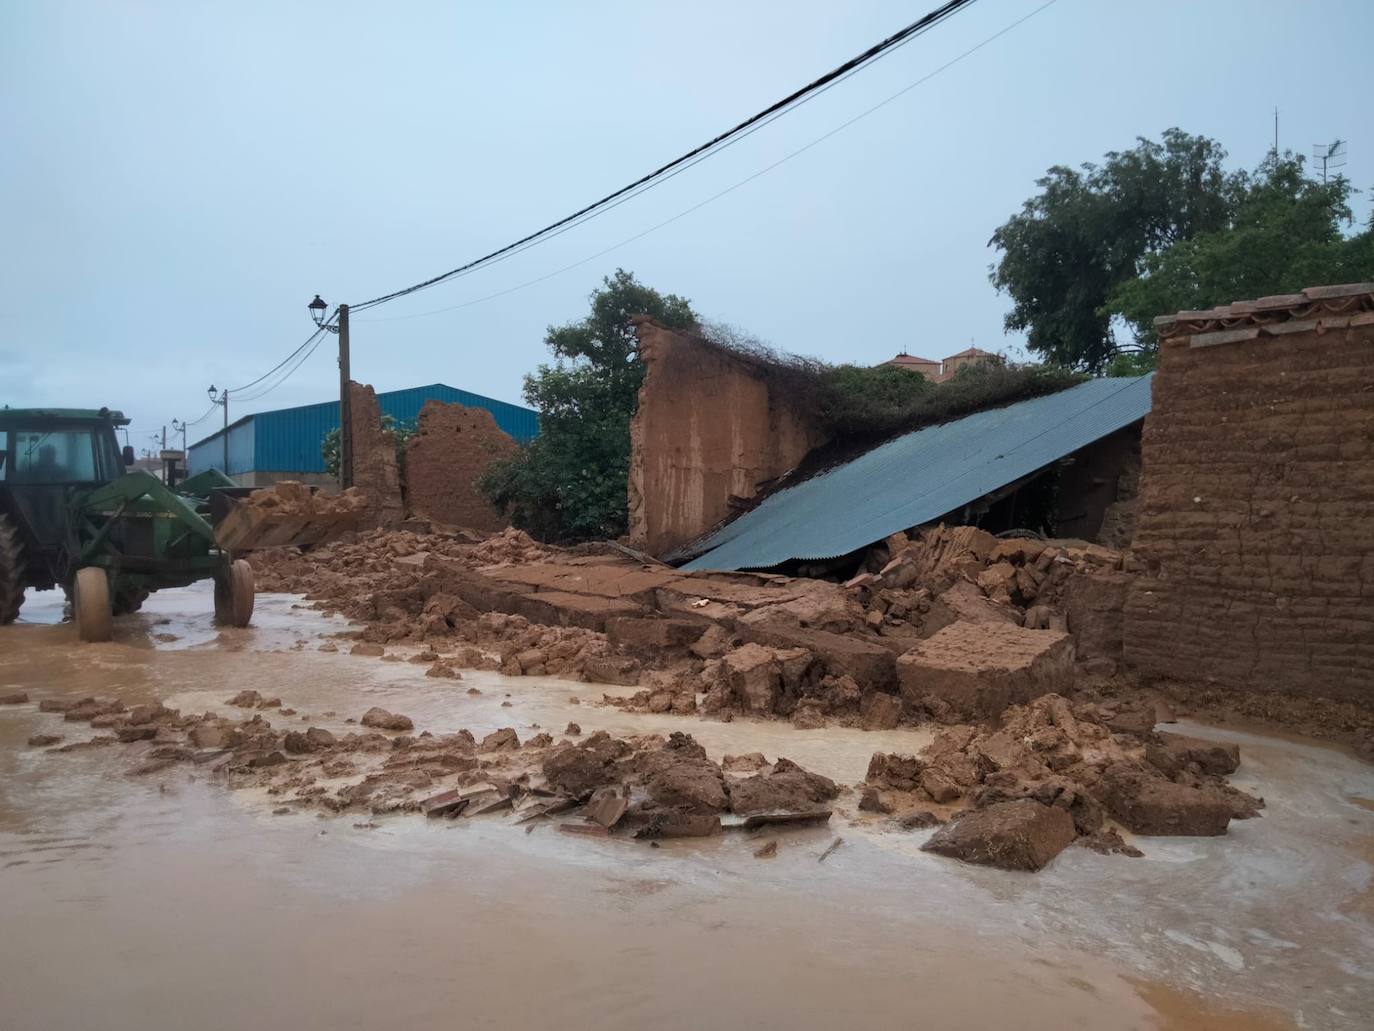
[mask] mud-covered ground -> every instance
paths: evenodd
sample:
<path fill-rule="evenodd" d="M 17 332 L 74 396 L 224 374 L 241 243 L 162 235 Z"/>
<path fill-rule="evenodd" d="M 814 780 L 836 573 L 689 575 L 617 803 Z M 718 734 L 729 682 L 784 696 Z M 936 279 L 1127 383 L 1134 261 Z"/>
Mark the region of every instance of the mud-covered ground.
<path fill-rule="evenodd" d="M 1374 1009 L 1374 769 L 1330 747 L 1184 723 L 1170 729 L 1241 744 L 1242 766 L 1230 783 L 1266 800 L 1262 817 L 1233 823 L 1224 838 L 1135 838 L 1141 859 L 1069 848 L 1037 875 L 969 866 L 919 851 L 932 829 L 907 831 L 854 805 L 873 752 L 916 753 L 932 736 L 921 728 L 800 730 L 778 720 L 711 721 L 596 704 L 602 694 L 636 690 L 465 669 L 457 680 L 424 676 L 426 667 L 317 649 L 343 626 L 283 595 L 261 595 L 254 628 L 221 631 L 211 625 L 209 592 L 195 588 L 156 594 L 141 614 L 119 620 L 113 644 L 78 646 L 53 594 L 31 597 L 22 624 L 0 630 L 0 696 L 23 691 L 31 702 L 0 707 L 0 1003 L 4 1028 L 526 1026 L 695 1028 L 709 1026 L 1020 1028 L 1358 1028 Z M 829 827 L 656 842 L 559 834 L 556 819 L 517 826 L 511 813 L 453 821 L 286 806 L 260 786 L 237 787 L 192 763 L 134 776 L 132 746 L 120 744 L 61 753 L 27 744 L 36 734 L 62 735 L 67 745 L 101 734 L 37 704 L 96 696 L 244 719 L 224 701 L 245 688 L 280 698 L 292 715 L 260 710 L 275 727 L 321 726 L 341 736 L 372 705 L 405 714 L 435 735 L 514 728 L 522 739 L 569 724 L 622 737 L 688 731 L 717 763 L 727 754 L 783 755 L 844 788 Z M 775 840 L 775 858 L 754 855 Z"/>

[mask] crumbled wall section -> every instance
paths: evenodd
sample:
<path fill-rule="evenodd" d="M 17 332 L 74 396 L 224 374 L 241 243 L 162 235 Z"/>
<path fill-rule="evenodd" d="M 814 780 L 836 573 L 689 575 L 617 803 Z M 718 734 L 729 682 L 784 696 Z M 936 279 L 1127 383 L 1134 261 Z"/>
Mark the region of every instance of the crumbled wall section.
<path fill-rule="evenodd" d="M 1142 483 L 1133 552 L 1145 569 L 1128 591 L 1125 615 L 1126 662 L 1148 674 L 1204 684 L 1209 679 L 1258 691 L 1279 691 L 1374 699 L 1374 283 L 1321 288 L 1157 320 L 1161 340 L 1152 411 L 1144 423 Z"/>
<path fill-rule="evenodd" d="M 366 496 L 367 504 L 360 522 L 360 528 L 393 527 L 400 523 L 404 516 L 399 473 L 393 441 L 382 430 L 379 404 L 373 386 L 350 382 L 350 425 L 352 434 L 353 484 Z"/>
<path fill-rule="evenodd" d="M 514 439 L 498 427 L 491 412 L 483 408 L 431 401 L 426 402 L 418 416 L 417 433 L 406 445 L 407 502 L 414 516 L 443 523 L 483 530 L 499 530 L 508 525 L 508 520 L 484 500 L 475 483 L 494 461 L 511 457 L 519 448 Z"/>
<path fill-rule="evenodd" d="M 636 546 L 659 556 L 696 539 L 731 513 L 730 498 L 751 498 L 762 484 L 795 467 L 810 449 L 826 442 L 809 415 L 745 362 L 645 318 L 635 320 L 646 371 L 631 429 L 631 452 L 628 493 L 630 539 Z"/>

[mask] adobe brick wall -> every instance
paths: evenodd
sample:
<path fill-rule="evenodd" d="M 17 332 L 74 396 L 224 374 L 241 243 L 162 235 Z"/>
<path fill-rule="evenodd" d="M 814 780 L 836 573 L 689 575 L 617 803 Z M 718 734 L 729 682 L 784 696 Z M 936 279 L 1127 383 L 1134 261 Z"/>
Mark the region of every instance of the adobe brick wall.
<path fill-rule="evenodd" d="M 1160 320 L 1160 364 L 1143 439 L 1143 467 L 1134 552 L 1146 570 L 1130 586 L 1124 611 L 1126 663 L 1147 674 L 1201 683 L 1209 679 L 1258 691 L 1300 692 L 1374 700 L 1374 284 L 1322 288 Z"/>
<path fill-rule="evenodd" d="M 353 484 L 366 496 L 367 504 L 360 521 L 360 528 L 394 527 L 404 518 L 399 471 L 396 459 L 394 442 L 382 430 L 379 404 L 372 386 L 350 382 L 350 423 L 352 434 L 353 468 Z"/>
<path fill-rule="evenodd" d="M 449 524 L 483 530 L 499 530 L 508 525 L 508 520 L 485 501 L 475 484 L 493 461 L 510 457 L 519 449 L 514 439 L 498 427 L 490 410 L 430 400 L 425 403 L 418 417 L 417 432 L 406 445 L 407 502 L 412 513 L 418 517 Z"/>
<path fill-rule="evenodd" d="M 761 484 L 795 467 L 808 451 L 826 441 L 807 412 L 769 383 L 756 367 L 692 337 L 641 318 L 636 323 L 645 373 L 631 430 L 631 453 L 628 490 L 629 532 L 632 544 L 659 556 L 696 539 L 731 513 L 729 497 L 751 498 Z"/>

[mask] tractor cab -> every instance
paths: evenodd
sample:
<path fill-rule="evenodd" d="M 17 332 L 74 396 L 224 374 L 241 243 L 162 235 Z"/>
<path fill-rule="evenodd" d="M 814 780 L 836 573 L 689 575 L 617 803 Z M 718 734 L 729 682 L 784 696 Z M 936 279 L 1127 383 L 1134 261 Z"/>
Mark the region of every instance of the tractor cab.
<path fill-rule="evenodd" d="M 6 516 L 13 527 L 21 528 L 26 543 L 27 577 L 31 586 L 49 589 L 61 581 L 68 525 L 68 507 L 73 492 L 100 487 L 122 476 L 133 459 L 132 447 L 119 448 L 115 429 L 130 422 L 121 412 L 108 409 L 4 409 L 0 410 L 0 516 Z"/>

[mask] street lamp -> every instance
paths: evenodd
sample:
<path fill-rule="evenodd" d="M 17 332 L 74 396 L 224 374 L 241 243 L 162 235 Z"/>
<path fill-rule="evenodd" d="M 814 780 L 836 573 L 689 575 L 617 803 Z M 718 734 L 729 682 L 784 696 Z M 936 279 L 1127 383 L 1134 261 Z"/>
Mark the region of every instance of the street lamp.
<path fill-rule="evenodd" d="M 207 389 L 207 394 L 213 405 L 223 405 L 223 471 L 226 478 L 230 475 L 228 471 L 229 463 L 229 403 L 230 391 L 226 388 L 222 393 L 212 384 Z"/>
<path fill-rule="evenodd" d="M 339 473 L 341 490 L 353 486 L 353 457 L 351 421 L 349 338 L 349 306 L 341 303 L 337 309 L 337 324 L 329 325 L 326 321 L 327 304 L 317 293 L 307 307 L 317 327 L 337 334 L 339 338 L 340 404 L 340 452 Z"/>

